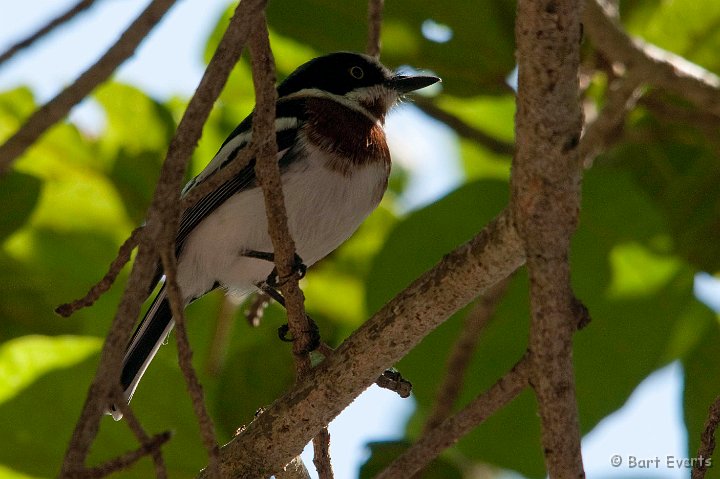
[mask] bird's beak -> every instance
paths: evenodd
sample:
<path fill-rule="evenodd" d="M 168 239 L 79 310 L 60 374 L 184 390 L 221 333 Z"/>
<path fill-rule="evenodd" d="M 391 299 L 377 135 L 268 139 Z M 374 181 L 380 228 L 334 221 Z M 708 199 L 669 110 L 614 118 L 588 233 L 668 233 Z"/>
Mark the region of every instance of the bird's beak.
<path fill-rule="evenodd" d="M 438 77 L 426 75 L 406 76 L 408 75 L 396 75 L 388 80 L 387 85 L 399 93 L 403 94 L 418 90 L 429 86 L 441 81 Z"/>

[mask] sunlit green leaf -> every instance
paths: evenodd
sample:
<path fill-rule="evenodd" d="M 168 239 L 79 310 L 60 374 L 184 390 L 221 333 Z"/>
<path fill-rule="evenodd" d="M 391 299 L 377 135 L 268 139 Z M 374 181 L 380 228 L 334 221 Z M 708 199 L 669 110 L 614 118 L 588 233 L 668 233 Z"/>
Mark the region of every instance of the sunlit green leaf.
<path fill-rule="evenodd" d="M 642 8 L 642 14 L 634 15 L 628 25 L 632 32 L 661 47 L 667 49 L 716 72 L 720 71 L 720 61 L 716 53 L 720 47 L 720 31 L 718 27 L 720 20 L 720 4 L 713 0 L 675 0 L 670 2 L 651 3 L 652 9 Z"/>

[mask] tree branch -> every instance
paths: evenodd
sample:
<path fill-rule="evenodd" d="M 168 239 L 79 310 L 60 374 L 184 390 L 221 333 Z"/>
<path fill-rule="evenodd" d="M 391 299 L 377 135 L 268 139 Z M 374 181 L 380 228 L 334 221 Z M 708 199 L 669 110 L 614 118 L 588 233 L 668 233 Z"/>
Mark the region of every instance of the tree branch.
<path fill-rule="evenodd" d="M 701 435 L 701 441 L 696 458 L 698 459 L 693 468 L 691 479 L 703 479 L 711 462 L 710 463 L 715 447 L 715 433 L 720 423 L 720 396 L 718 396 L 710 407 L 704 429 Z"/>
<path fill-rule="evenodd" d="M 612 14 L 612 6 L 605 0 L 586 0 L 583 18 L 584 29 L 594 45 L 609 61 L 622 63 L 637 76 L 651 85 L 674 93 L 686 99 L 702 110 L 720 117 L 720 77 L 681 57 L 636 38 L 632 38 L 624 32 Z"/>
<path fill-rule="evenodd" d="M 557 0 L 546 2 L 519 0 L 515 31 L 519 69 L 516 126 L 516 154 L 513 161 L 511 180 L 511 205 L 518 233 L 524 243 L 530 282 L 530 303 L 532 318 L 529 341 L 529 353 L 532 369 L 530 382 L 536 393 L 542 428 L 542 442 L 549 476 L 556 479 L 584 477 L 572 359 L 572 336 L 578 325 L 576 315 L 578 303 L 571 291 L 569 257 L 570 239 L 576 227 L 580 205 L 580 175 L 578 146 L 582 124 L 578 79 L 581 31 L 580 2 L 576 0 Z"/>
<path fill-rule="evenodd" d="M 630 71 L 628 76 L 615 80 L 609 85 L 605 105 L 596 118 L 585 127 L 579 146 L 579 160 L 587 170 L 591 167 L 596 156 L 605 151 L 611 142 L 614 133 L 620 129 L 624 122 L 628 112 L 634 108 L 643 91 L 640 85 L 640 79 Z"/>
<path fill-rule="evenodd" d="M 103 410 L 112 398 L 111 390 L 117 385 L 124 348 L 129 339 L 133 324 L 139 314 L 141 305 L 147 295 L 147 287 L 155 270 L 157 255 L 156 245 L 163 237 L 166 249 L 172 244 L 173 234 L 176 230 L 179 213 L 178 197 L 187 162 L 202 132 L 202 127 L 232 68 L 237 61 L 249 35 L 251 22 L 265 6 L 265 0 L 244 0 L 239 5 L 185 113 L 171 142 L 152 204 L 148 212 L 145 233 L 141 235 L 140 248 L 117 313 L 103 347 L 99 364 L 80 417 L 77 423 L 66 454 L 61 476 L 66 478 L 73 471 L 81 468 L 96 435 Z"/>
<path fill-rule="evenodd" d="M 129 452 L 107 462 L 99 466 L 88 469 L 81 473 L 75 474 L 73 477 L 85 479 L 97 479 L 105 477 L 122 470 L 126 469 L 143 457 L 156 451 L 171 438 L 171 432 L 165 432 L 154 436 L 147 442 L 137 449 Z"/>
<path fill-rule="evenodd" d="M 82 12 L 92 6 L 95 0 L 81 0 L 68 10 L 52 20 L 32 34 L 8 48 L 5 52 L 0 55 L 0 66 L 20 51 L 30 46 L 36 41 L 52 31 L 57 27 L 69 21 Z"/>
<path fill-rule="evenodd" d="M 175 334 L 178 350 L 178 363 L 183 374 L 192 403 L 194 412 L 197 417 L 203 444 L 208 454 L 209 460 L 208 470 L 211 477 L 220 479 L 218 460 L 219 452 L 214 426 L 205 406 L 204 397 L 201 385 L 192 364 L 192 351 L 187 333 L 184 311 L 185 306 L 181 290 L 177 283 L 177 260 L 174 248 L 161 250 L 161 257 L 166 279 L 165 287 L 167 288 L 173 319 L 175 323 Z"/>
<path fill-rule="evenodd" d="M 431 100 L 418 98 L 413 104 L 429 116 L 444 123 L 455 131 L 459 136 L 475 142 L 492 152 L 501 155 L 511 156 L 514 152 L 515 147 L 514 144 L 502 141 L 467 123 L 458 117 L 446 111 L 434 104 Z"/>
<path fill-rule="evenodd" d="M 310 345 L 313 340 L 313 330 L 304 308 L 304 296 L 299 287 L 299 279 L 293 270 L 296 253 L 295 244 L 289 230 L 280 172 L 277 157 L 278 153 L 275 135 L 275 108 L 277 100 L 277 92 L 275 88 L 275 69 L 265 17 L 261 15 L 249 45 L 253 71 L 253 79 L 256 95 L 256 105 L 253 120 L 253 143 L 258 147 L 258 155 L 255 168 L 259 183 L 263 191 L 269 231 L 273 246 L 274 257 L 287 312 L 289 329 L 293 336 L 293 351 L 295 358 L 297 382 L 310 371 L 312 366 L 309 355 Z M 329 454 L 329 433 L 323 425 L 314 440 L 316 453 L 315 462 L 321 479 L 332 479 L 332 471 Z"/>
<path fill-rule="evenodd" d="M 449 356 L 445 370 L 446 374 L 443 383 L 439 386 L 433 409 L 424 426 L 424 434 L 435 428 L 450 416 L 456 401 L 459 396 L 466 372 L 480 338 L 480 334 L 491 318 L 495 311 L 507 288 L 509 282 L 509 278 L 491 287 L 486 293 L 481 295 L 479 299 L 467 316 L 459 336 Z"/>
<path fill-rule="evenodd" d="M 299 454 L 309 439 L 334 418 L 364 390 L 375 381 L 383 370 L 394 364 L 443 321 L 491 286 L 506 277 L 524 262 L 522 246 L 515 232 L 509 212 L 505 211 L 491 222 L 475 238 L 446 255 L 441 262 L 418 278 L 359 328 L 332 354 L 316 367 L 284 396 L 278 400 L 229 443 L 221 448 L 221 468 L 223 475 L 234 477 L 254 477 L 272 471 L 277 471 Z M 207 477 L 203 472 L 199 477 Z"/>
<path fill-rule="evenodd" d="M 368 5 L 368 37 L 366 49 L 367 54 L 376 58 L 380 58 L 381 46 L 381 38 L 382 16 L 384 5 L 384 0 L 369 0 Z"/>
<path fill-rule="evenodd" d="M 487 391 L 477 397 L 462 410 L 455 415 L 448 418 L 434 428 L 427 430 L 420 439 L 390 464 L 387 468 L 377 475 L 374 479 L 392 479 L 409 477 L 426 467 L 444 450 L 454 444 L 460 438 L 466 435 L 488 418 L 519 395 L 528 384 L 531 364 L 526 355 Z"/>
<path fill-rule="evenodd" d="M 93 305 L 104 293 L 108 291 L 117 278 L 121 270 L 130 259 L 133 250 L 139 243 L 141 234 L 144 227 L 140 226 L 133 230 L 129 237 L 120 247 L 116 258 L 112 261 L 107 273 L 99 282 L 92 286 L 85 296 L 69 303 L 62 304 L 55 309 L 56 313 L 64 317 L 68 317 L 78 310 Z"/>
<path fill-rule="evenodd" d="M 68 87 L 31 115 L 15 134 L 0 146 L 0 178 L 8 171 L 13 161 L 22 154 L 46 131 L 53 125 L 66 116 L 70 109 L 84 98 L 98 85 L 107 79 L 110 75 L 121 63 L 132 55 L 137 47 L 168 10 L 174 5 L 175 0 L 154 0 L 148 6 L 123 33 L 114 45 L 93 65 L 83 73 Z"/>

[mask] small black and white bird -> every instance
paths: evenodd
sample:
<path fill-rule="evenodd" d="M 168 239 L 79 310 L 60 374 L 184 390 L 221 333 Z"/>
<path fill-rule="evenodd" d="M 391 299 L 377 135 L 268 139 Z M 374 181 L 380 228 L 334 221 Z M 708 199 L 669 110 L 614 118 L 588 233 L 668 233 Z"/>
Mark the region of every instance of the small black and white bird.
<path fill-rule="evenodd" d="M 290 231 L 303 264 L 309 267 L 340 246 L 378 205 L 387 187 L 391 160 L 383 128 L 386 114 L 404 94 L 432 85 L 441 79 L 434 76 L 395 74 L 372 57 L 358 53 L 340 52 L 316 58 L 302 65 L 279 85 L 275 124 L 279 163 Z M 273 272 L 271 241 L 269 235 L 263 195 L 255 177 L 253 160 L 249 165 L 183 213 L 176 239 L 177 279 L 186 305 L 219 287 L 246 295 Z M 124 398 L 129 402 L 143 374 L 174 325 L 166 291 L 163 285 L 126 348 L 121 376 Z M 229 136 L 207 167 L 184 187 L 183 195 L 237 158 L 240 151 L 251 142 L 252 112 Z M 118 421 L 123 415 L 114 405 L 106 411 Z M 163 271 L 159 268 L 153 286 L 161 280 Z"/>

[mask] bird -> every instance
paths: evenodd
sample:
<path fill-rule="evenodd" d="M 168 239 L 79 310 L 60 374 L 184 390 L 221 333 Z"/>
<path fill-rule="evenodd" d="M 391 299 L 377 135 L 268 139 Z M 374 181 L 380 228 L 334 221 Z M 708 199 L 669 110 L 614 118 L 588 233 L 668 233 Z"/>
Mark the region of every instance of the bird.
<path fill-rule="evenodd" d="M 406 75 L 393 72 L 374 57 L 355 52 L 336 52 L 315 58 L 301 65 L 278 85 L 274 122 L 282 187 L 287 211 L 288 227 L 297 249 L 296 268 L 301 272 L 332 252 L 353 234 L 365 219 L 379 204 L 387 188 L 391 159 L 384 130 L 386 114 L 407 94 L 434 84 L 441 79 L 431 75 Z M 246 167 L 182 212 L 175 242 L 177 280 L 185 306 L 218 287 L 245 296 L 274 275 L 273 255 L 262 191 L 255 176 L 253 158 Z M 124 401 L 130 402 L 145 371 L 174 326 L 167 290 L 163 283 L 126 347 L 120 377 Z M 205 168 L 182 189 L 181 198 L 233 162 L 252 141 L 252 111 L 231 133 Z M 123 418 L 119 408 L 114 403 L 104 411 L 116 420 Z M 150 291 L 163 281 L 162 265 L 158 266 Z"/>

